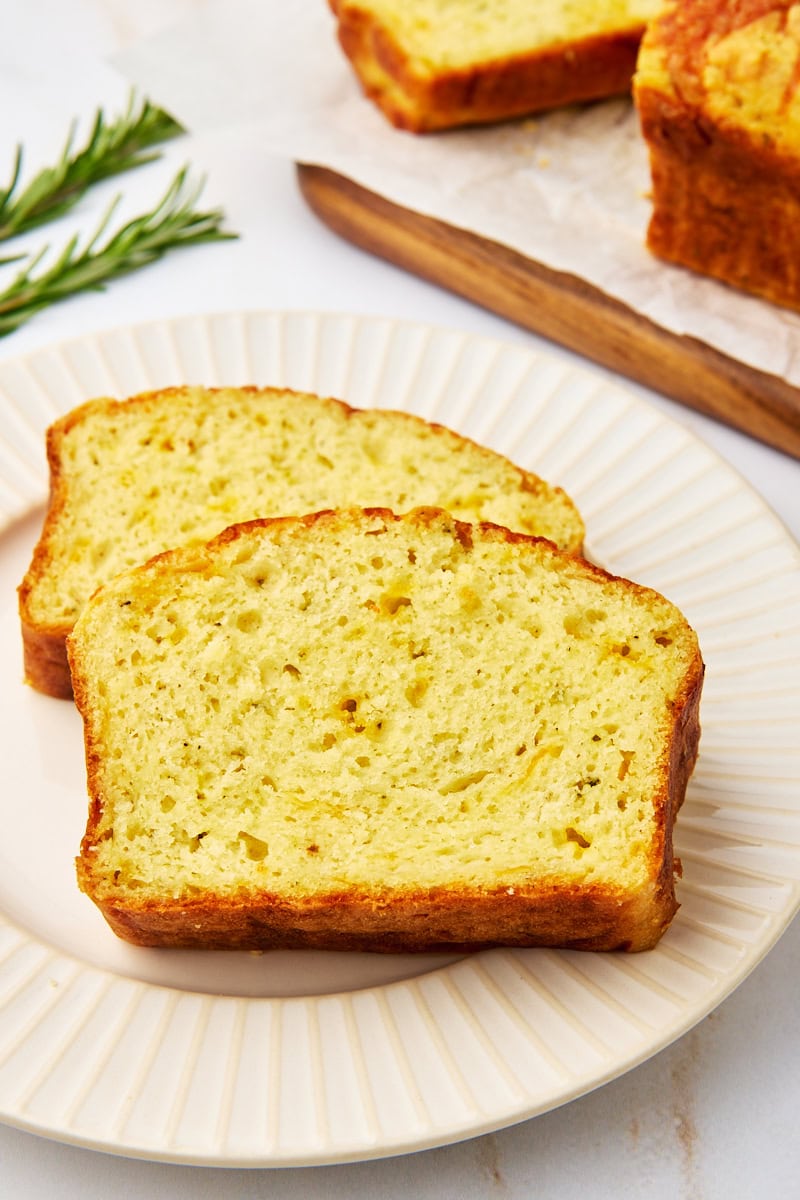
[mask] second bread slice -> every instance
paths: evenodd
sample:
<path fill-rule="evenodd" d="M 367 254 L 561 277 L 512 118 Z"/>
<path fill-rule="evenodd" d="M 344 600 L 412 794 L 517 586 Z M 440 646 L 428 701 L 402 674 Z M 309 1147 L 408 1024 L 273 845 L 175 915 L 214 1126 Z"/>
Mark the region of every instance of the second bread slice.
<path fill-rule="evenodd" d="M 403 412 L 354 409 L 339 401 L 282 389 L 184 387 L 146 394 L 127 401 L 95 400 L 73 411 L 49 428 L 47 446 L 51 477 L 51 501 L 42 533 L 19 593 L 26 680 L 39 691 L 67 698 L 72 692 L 64 641 L 91 592 L 118 572 L 174 546 L 202 543 L 228 526 L 251 518 L 302 514 L 329 507 L 380 505 L 402 512 L 424 504 L 439 506 L 466 520 L 490 520 L 517 531 L 544 536 L 566 549 L 580 549 L 584 532 L 580 515 L 565 493 L 493 452 L 444 428 Z"/>

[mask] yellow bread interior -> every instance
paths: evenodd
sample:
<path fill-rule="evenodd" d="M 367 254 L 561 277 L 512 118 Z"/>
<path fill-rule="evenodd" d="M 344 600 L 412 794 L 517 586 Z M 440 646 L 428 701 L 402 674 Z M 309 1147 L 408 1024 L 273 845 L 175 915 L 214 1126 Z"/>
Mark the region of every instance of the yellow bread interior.
<path fill-rule="evenodd" d="M 176 545 L 202 543 L 231 524 L 262 516 L 302 514 L 325 507 L 385 505 L 401 511 L 432 503 L 468 520 L 490 520 L 520 531 L 546 536 L 566 548 L 580 548 L 584 524 L 566 494 L 498 455 L 443 428 L 404 413 L 352 409 L 337 401 L 280 389 L 211 389 L 187 387 L 144 395 L 125 402 L 96 400 L 68 415 L 51 429 L 49 450 L 54 489 L 43 533 L 20 593 L 23 620 L 33 626 L 70 626 L 95 588 L 122 570 Z"/>
<path fill-rule="evenodd" d="M 204 547 L 177 550 L 112 580 L 86 606 L 69 641 L 76 696 L 85 724 L 92 812 L 79 863 L 80 884 L 97 902 L 144 907 L 200 898 L 268 894 L 296 900 L 358 890 L 374 895 L 418 889 L 529 891 L 553 882 L 562 887 L 606 886 L 621 896 L 671 887 L 671 822 L 680 797 L 670 792 L 679 749 L 693 763 L 701 664 L 695 635 L 675 606 L 656 593 L 610 576 L 541 540 L 517 536 L 492 526 L 467 526 L 440 512 L 421 510 L 404 517 L 359 510 L 242 525 Z"/>
<path fill-rule="evenodd" d="M 333 6 L 340 15 L 346 10 L 355 13 L 363 12 L 386 30 L 412 63 L 413 69 L 419 75 L 472 66 L 521 55 L 603 34 L 639 27 L 659 10 L 661 0 L 603 0 L 599 4 L 585 0 L 558 0 L 545 4 L 522 3 L 517 0 L 497 0 L 489 5 L 483 0 L 334 0 Z"/>

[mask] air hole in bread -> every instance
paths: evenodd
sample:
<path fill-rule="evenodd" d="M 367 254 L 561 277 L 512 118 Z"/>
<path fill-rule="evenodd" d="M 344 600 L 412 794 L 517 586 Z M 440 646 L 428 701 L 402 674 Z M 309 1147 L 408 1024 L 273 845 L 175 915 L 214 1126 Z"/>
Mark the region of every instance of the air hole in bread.
<path fill-rule="evenodd" d="M 392 594 L 383 594 L 380 599 L 380 607 L 383 612 L 391 616 L 395 615 L 401 608 L 411 606 L 412 602 L 408 596 Z"/>
<path fill-rule="evenodd" d="M 259 862 L 263 861 L 267 856 L 269 852 L 269 848 L 267 842 L 245 831 L 240 831 L 238 836 L 243 845 L 246 857 L 252 861 Z"/>
<path fill-rule="evenodd" d="M 263 614 L 254 608 L 249 610 L 245 610 L 237 614 L 235 623 L 238 630 L 247 633 L 254 632 L 260 628 L 263 622 Z"/>
<path fill-rule="evenodd" d="M 439 789 L 440 794 L 445 795 L 464 791 L 468 788 L 480 783 L 490 773 L 486 770 L 480 770 L 457 778 L 442 786 Z"/>
<path fill-rule="evenodd" d="M 404 694 L 409 703 L 416 708 L 421 706 L 426 693 L 429 688 L 429 681 L 422 679 L 417 679 L 406 687 Z"/>

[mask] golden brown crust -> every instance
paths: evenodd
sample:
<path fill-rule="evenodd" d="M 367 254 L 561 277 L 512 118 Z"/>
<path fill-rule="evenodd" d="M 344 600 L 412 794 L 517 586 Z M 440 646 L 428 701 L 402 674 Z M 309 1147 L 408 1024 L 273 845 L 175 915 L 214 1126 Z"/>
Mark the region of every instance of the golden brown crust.
<path fill-rule="evenodd" d="M 79 649 L 68 641 L 77 705 L 84 719 L 88 788 L 90 800 L 89 817 L 77 864 L 79 886 L 94 900 L 116 935 L 141 946 L 222 949 L 291 949 L 306 948 L 384 952 L 465 952 L 497 946 L 554 946 L 593 951 L 650 949 L 658 942 L 678 910 L 674 887 L 673 826 L 697 757 L 700 733 L 699 711 L 704 665 L 698 648 L 671 709 L 671 727 L 666 737 L 660 775 L 652 796 L 656 833 L 649 850 L 649 885 L 635 894 L 604 885 L 550 877 L 525 886 L 482 888 L 387 889 L 380 893 L 355 888 L 323 895 L 291 897 L 264 890 L 227 895 L 202 893 L 179 899 L 118 899 L 108 881 L 95 876 L 94 865 L 105 800 L 102 789 L 102 738 L 93 721 L 92 704 Z M 419 528 L 448 520 L 457 539 L 468 547 L 476 537 L 518 544 L 541 543 L 558 555 L 565 572 L 620 582 L 634 595 L 652 595 L 651 589 L 615 575 L 546 541 L 485 522 L 474 525 L 453 520 L 439 509 L 419 509 L 403 518 L 382 507 L 364 510 L 365 515 L 388 524 L 413 520 Z M 321 527 L 341 519 L 341 513 L 326 510 L 300 517 L 258 519 L 228 528 L 202 548 L 166 552 L 149 561 L 147 571 L 171 570 L 177 562 L 199 569 L 212 563 L 216 546 L 238 541 L 253 529 L 264 528 L 290 540 L 299 528 Z"/>
<path fill-rule="evenodd" d="M 58 524 L 66 502 L 66 484 L 61 465 L 61 446 L 66 432 L 90 408 L 92 404 L 82 406 L 49 427 L 46 433 L 46 451 L 49 473 L 49 499 L 41 534 L 34 549 L 30 565 L 18 589 L 18 602 L 23 648 L 23 666 L 25 682 L 42 693 L 61 699 L 68 699 L 73 695 L 66 648 L 66 638 L 72 626 L 68 623 L 53 623 L 43 624 L 34 618 L 30 610 L 30 594 L 34 583 L 40 579 L 50 558 L 52 541 L 57 537 Z"/>
<path fill-rule="evenodd" d="M 647 235 L 648 248 L 659 257 L 786 307 L 800 310 L 800 159 L 779 150 L 768 135 L 710 113 L 706 91 L 698 72 L 707 40 L 730 32 L 767 13 L 789 7 L 774 0 L 752 0 L 732 7 L 713 0 L 695 4 L 672 6 L 650 29 L 646 38 L 668 66 L 668 87 L 645 77 L 635 80 L 634 95 L 650 157 L 653 208 Z"/>
<path fill-rule="evenodd" d="M 24 678 L 27 683 L 40 692 L 59 698 L 72 698 L 72 687 L 65 642 L 73 625 L 69 622 L 43 624 L 33 616 L 30 606 L 30 592 L 44 574 L 52 552 L 51 547 L 59 537 L 59 526 L 68 496 L 68 483 L 62 470 L 62 446 L 67 435 L 98 410 L 106 412 L 161 404 L 166 397 L 183 395 L 187 388 L 177 386 L 145 392 L 123 401 L 103 398 L 90 401 L 72 410 L 47 429 L 46 448 L 50 476 L 49 501 L 41 533 L 25 576 L 18 589 L 18 603 L 23 645 Z M 336 408 L 347 418 L 359 418 L 374 411 L 393 419 L 447 434 L 457 439 L 458 445 L 495 460 L 500 456 L 478 443 L 439 424 L 400 410 L 359 410 L 334 397 L 316 398 Z M 538 476 L 509 463 L 518 475 L 521 490 L 540 495 L 545 486 Z M 253 395 L 272 393 L 285 395 L 293 389 L 264 389 L 249 385 L 234 389 L 208 388 L 203 390 L 212 395 L 222 391 Z M 564 498 L 563 489 L 554 486 L 552 492 Z"/>
<path fill-rule="evenodd" d="M 23 652 L 23 669 L 25 682 L 41 693 L 60 699 L 71 699 L 73 694 L 66 644 L 71 626 L 55 626 L 48 628 L 39 628 L 28 623 L 22 614 L 21 625 Z"/>
<path fill-rule="evenodd" d="M 355 1 L 341 0 L 331 5 L 338 20 L 337 38 L 361 82 L 364 92 L 396 127 L 419 133 L 465 125 L 497 122 L 563 105 L 608 97 L 629 92 L 644 24 L 636 21 L 618 30 L 483 62 L 466 68 L 448 69 L 434 76 L 420 69 L 373 14 Z"/>
<path fill-rule="evenodd" d="M 99 907 L 115 934 L 137 945 L 157 947 L 250 950 L 259 949 L 310 949 L 383 952 L 468 952 L 500 946 L 546 946 L 592 951 L 642 951 L 653 947 L 668 926 L 677 908 L 672 888 L 663 890 L 643 925 L 639 902 L 609 888 L 554 883 L 537 885 L 527 891 L 502 888 L 471 893 L 440 889 L 378 895 L 355 890 L 294 900 L 267 892 L 237 897 L 195 896 L 190 901 L 125 905 L 101 899 Z"/>

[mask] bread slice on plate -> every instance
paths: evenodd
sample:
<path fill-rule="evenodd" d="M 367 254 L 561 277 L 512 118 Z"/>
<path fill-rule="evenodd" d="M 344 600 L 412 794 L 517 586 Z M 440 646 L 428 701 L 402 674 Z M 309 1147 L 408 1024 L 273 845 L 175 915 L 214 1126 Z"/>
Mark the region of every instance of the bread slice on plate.
<path fill-rule="evenodd" d="M 84 722 L 91 811 L 78 862 L 79 882 L 120 937 L 147 946 L 266 949 L 274 947 L 385 951 L 461 951 L 496 945 L 642 950 L 655 945 L 676 912 L 672 830 L 697 753 L 703 668 L 696 636 L 676 607 L 657 593 L 613 576 L 548 543 L 489 524 L 463 524 L 440 510 L 421 509 L 399 517 L 384 509 L 356 509 L 240 524 L 203 546 L 177 549 L 114 578 L 84 606 L 68 642 L 77 702 Z"/>
<path fill-rule="evenodd" d="M 146 394 L 121 402 L 100 398 L 76 409 L 49 428 L 46 444 L 51 478 L 49 511 L 19 594 L 26 679 L 34 688 L 53 696 L 70 697 L 72 692 L 64 640 L 91 592 L 118 572 L 177 545 L 202 543 L 231 524 L 258 517 L 302 514 L 329 507 L 382 505 L 402 512 L 424 504 L 444 507 L 465 520 L 490 520 L 519 531 L 546 536 L 565 548 L 579 549 L 585 533 L 581 517 L 567 494 L 498 455 L 446 429 L 406 413 L 354 409 L 339 401 L 284 389 L 182 387 Z"/>
<path fill-rule="evenodd" d="M 329 0 L 337 19 L 337 37 L 365 92 L 394 126 L 416 132 L 499 121 L 572 103 L 593 100 L 629 92 L 639 44 L 647 21 L 658 12 L 661 0 L 550 0 L 546 4 L 517 0 L 489 4 L 475 0 Z"/>

